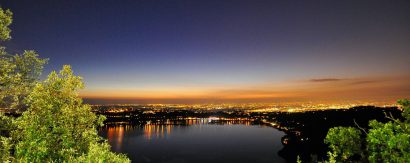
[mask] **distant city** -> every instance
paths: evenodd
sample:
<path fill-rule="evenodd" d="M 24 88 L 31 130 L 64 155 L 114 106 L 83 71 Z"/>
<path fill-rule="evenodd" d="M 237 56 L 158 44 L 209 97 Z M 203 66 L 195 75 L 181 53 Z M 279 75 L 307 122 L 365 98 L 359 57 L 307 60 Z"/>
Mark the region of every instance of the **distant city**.
<path fill-rule="evenodd" d="M 334 109 L 347 109 L 359 106 L 366 106 L 389 107 L 395 107 L 398 105 L 395 103 L 377 102 L 363 102 L 357 101 L 353 103 L 325 103 L 302 102 L 274 103 L 257 103 L 235 104 L 111 104 L 95 105 L 91 105 L 95 111 L 110 112 L 128 112 L 138 110 L 156 111 L 171 110 L 182 110 L 205 111 L 232 111 L 259 112 L 299 112 L 312 111 Z"/>

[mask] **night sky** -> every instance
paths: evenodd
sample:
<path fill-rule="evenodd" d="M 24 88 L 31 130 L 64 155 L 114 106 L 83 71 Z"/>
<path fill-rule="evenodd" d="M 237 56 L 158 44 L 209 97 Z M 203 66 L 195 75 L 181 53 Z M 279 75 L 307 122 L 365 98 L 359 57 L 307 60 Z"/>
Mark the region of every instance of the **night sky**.
<path fill-rule="evenodd" d="M 27 49 L 35 49 L 42 57 L 51 59 L 46 67 L 45 74 L 53 70 L 59 70 L 65 64 L 72 65 L 75 73 L 83 77 L 87 88 L 80 93 L 90 103 L 194 103 L 217 102 L 265 102 L 306 100 L 311 101 L 325 101 L 354 100 L 369 101 L 374 100 L 390 102 L 400 98 L 410 98 L 410 1 L 406 0 L 385 1 L 371 0 L 276 1 L 270 0 L 146 0 L 142 1 L 132 0 L 68 0 L 64 1 L 48 0 L 35 1 L 31 0 L 1 0 L 1 6 L 12 10 L 14 17 L 12 39 L 4 44 L 10 53 L 19 53 Z"/>

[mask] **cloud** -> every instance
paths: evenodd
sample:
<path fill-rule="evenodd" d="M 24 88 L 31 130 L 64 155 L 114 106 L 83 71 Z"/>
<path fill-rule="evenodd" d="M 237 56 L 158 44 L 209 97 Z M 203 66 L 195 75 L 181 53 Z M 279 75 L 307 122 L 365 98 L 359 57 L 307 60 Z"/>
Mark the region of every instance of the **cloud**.
<path fill-rule="evenodd" d="M 336 82 L 344 80 L 345 79 L 333 78 L 318 78 L 316 79 L 312 79 L 308 80 L 311 82 L 315 82 L 319 83 L 324 82 Z"/>
<path fill-rule="evenodd" d="M 358 85 L 367 84 L 371 84 L 383 81 L 383 79 L 358 79 L 340 78 L 317 78 L 313 79 L 307 80 L 312 83 L 335 83 L 335 82 L 339 83 L 344 83 L 350 85 Z"/>

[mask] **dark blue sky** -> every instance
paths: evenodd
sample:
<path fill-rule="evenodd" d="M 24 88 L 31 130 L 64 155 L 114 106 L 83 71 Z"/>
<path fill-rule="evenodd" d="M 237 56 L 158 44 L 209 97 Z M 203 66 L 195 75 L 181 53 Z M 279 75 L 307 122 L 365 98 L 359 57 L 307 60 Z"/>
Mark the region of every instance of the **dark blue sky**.
<path fill-rule="evenodd" d="M 409 86 L 408 73 L 410 66 L 410 1 L 377 1 L 373 0 L 363 1 L 352 0 L 334 1 L 329 0 L 313 1 L 215 0 L 147 0 L 141 1 L 91 0 L 71 0 L 67 1 L 45 0 L 38 1 L 26 0 L 3 0 L 0 4 L 14 12 L 12 40 L 5 44 L 10 52 L 20 52 L 26 49 L 34 49 L 43 57 L 50 58 L 50 62 L 46 68 L 46 73 L 61 68 L 63 64 L 71 64 L 76 73 L 84 77 L 88 88 L 83 93 L 86 97 L 123 98 L 128 97 L 138 99 L 177 99 L 198 98 L 221 99 L 228 98 L 214 94 L 236 90 L 248 90 L 251 98 L 266 97 L 259 93 L 257 97 L 252 96 L 254 92 L 277 90 L 282 94 L 296 91 L 285 88 L 292 87 L 300 90 L 313 89 L 313 85 L 297 83 L 305 80 L 326 78 L 364 80 L 373 79 L 400 78 L 406 82 L 400 86 Z M 281 96 L 267 93 L 267 98 Z M 398 95 L 409 95 L 409 90 Z"/>

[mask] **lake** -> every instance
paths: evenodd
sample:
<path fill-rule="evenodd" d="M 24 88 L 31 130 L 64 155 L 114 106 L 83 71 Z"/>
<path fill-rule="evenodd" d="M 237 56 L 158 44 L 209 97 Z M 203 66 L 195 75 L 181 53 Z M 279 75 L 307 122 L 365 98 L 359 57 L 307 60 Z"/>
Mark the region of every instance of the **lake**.
<path fill-rule="evenodd" d="M 181 122 L 171 122 L 155 124 L 151 123 L 140 125 L 121 124 L 107 125 L 99 130 L 100 135 L 107 139 L 111 146 L 113 151 L 127 154 L 130 159 L 134 162 L 145 163 L 214 163 L 239 162 L 264 163 L 274 163 L 287 162 L 277 154 L 283 147 L 280 139 L 286 134 L 272 127 L 261 125 L 254 125 L 249 121 L 231 121 L 215 122 L 207 118 L 197 119 L 185 120 Z"/>

